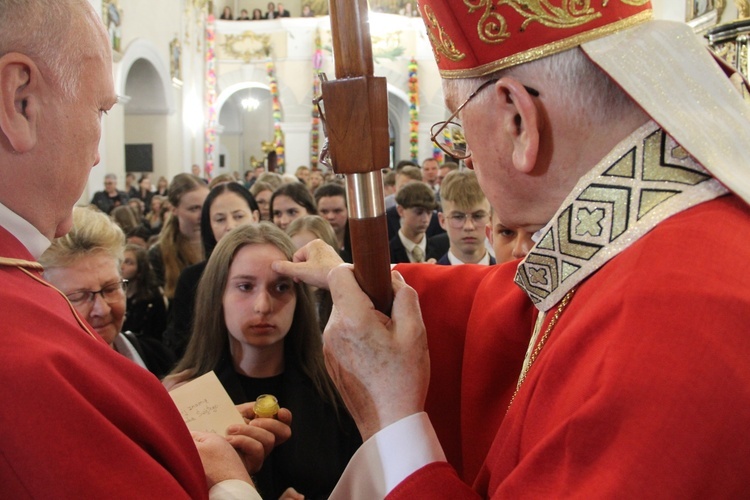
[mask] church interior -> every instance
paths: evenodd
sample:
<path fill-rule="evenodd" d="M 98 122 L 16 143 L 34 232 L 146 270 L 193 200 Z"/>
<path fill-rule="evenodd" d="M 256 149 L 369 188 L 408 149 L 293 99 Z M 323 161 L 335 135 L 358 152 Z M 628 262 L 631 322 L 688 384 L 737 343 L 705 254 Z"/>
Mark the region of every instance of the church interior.
<path fill-rule="evenodd" d="M 115 85 L 120 101 L 104 121 L 100 146 L 101 164 L 92 170 L 81 202 L 85 204 L 102 185 L 105 174 L 116 174 L 121 189 L 126 172 L 150 172 L 154 179 L 163 176 L 169 179 L 197 164 L 207 179 L 223 173 L 243 173 L 259 165 L 283 173 L 294 173 L 299 166 L 316 169 L 325 134 L 317 106 L 312 102 L 320 93 L 320 73 L 336 78 L 327 1 L 287 0 L 282 6 L 290 16 L 257 20 L 237 20 L 245 13 L 265 13 L 269 5 L 261 0 L 176 0 L 165 2 L 141 2 L 133 0 L 89 0 L 102 14 L 113 48 Z M 369 20 L 375 75 L 387 78 L 391 164 L 434 156 L 441 160 L 441 151 L 430 142 L 430 126 L 449 114 L 444 105 L 440 79 L 423 23 L 413 3 L 403 0 L 371 0 Z M 748 15 L 748 0 L 653 0 L 655 18 L 687 21 L 707 44 L 720 25 L 740 26 L 713 37 L 717 50 L 747 74 L 747 26 L 740 20 Z"/>

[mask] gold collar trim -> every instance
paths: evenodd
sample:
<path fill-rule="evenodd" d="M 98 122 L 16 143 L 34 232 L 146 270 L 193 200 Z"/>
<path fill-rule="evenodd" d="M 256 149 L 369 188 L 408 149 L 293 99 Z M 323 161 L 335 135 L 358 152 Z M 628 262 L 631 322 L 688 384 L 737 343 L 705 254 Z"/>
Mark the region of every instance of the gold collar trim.
<path fill-rule="evenodd" d="M 15 267 L 32 279 L 41 284 L 56 291 L 67 303 L 77 323 L 89 336 L 98 341 L 101 338 L 91 330 L 64 293 L 37 275 L 28 270 L 43 272 L 43 266 L 37 262 L 19 259 L 4 257 L 0 257 L 0 266 Z"/>
<path fill-rule="evenodd" d="M 581 179 L 548 225 L 542 231 L 543 236 L 519 266 L 515 279 L 516 283 L 523 288 L 540 311 L 547 311 L 557 303 L 574 287 L 667 218 L 684 210 L 728 193 L 727 189 L 714 178 L 654 122 L 650 122 L 637 130 L 617 146 L 593 169 Z"/>
<path fill-rule="evenodd" d="M 37 262 L 30 261 L 22 259 L 11 258 L 5 257 L 0 257 L 0 266 L 18 267 L 35 270 L 42 272 L 43 270 L 43 266 Z"/>

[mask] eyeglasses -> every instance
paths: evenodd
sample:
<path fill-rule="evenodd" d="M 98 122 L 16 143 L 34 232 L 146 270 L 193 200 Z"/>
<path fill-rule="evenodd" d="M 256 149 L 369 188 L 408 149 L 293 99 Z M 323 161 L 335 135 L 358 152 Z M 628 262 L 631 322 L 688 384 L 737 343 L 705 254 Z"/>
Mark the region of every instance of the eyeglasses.
<path fill-rule="evenodd" d="M 101 289 L 97 291 L 92 291 L 86 290 L 74 292 L 66 295 L 68 299 L 74 306 L 78 307 L 93 304 L 97 295 L 101 295 L 104 301 L 110 304 L 121 300 L 127 287 L 128 280 L 124 279 L 105 286 Z"/>
<path fill-rule="evenodd" d="M 453 113 L 447 120 L 435 123 L 431 128 L 431 140 L 444 152 L 457 160 L 461 160 L 469 158 L 472 154 L 468 150 L 462 126 L 457 118 L 459 113 L 469 102 L 473 98 L 481 91 L 492 84 L 496 83 L 499 79 L 489 79 L 483 83 L 472 93 L 468 97 Z M 539 91 L 530 87 L 524 86 L 524 89 L 531 95 L 538 98 L 540 95 Z M 450 142 L 440 141 L 436 140 L 441 136 L 445 136 Z"/>
<path fill-rule="evenodd" d="M 467 219 L 470 219 L 475 227 L 484 226 L 487 222 L 490 215 L 486 212 L 481 211 L 469 214 L 458 212 L 452 213 L 446 217 L 450 226 L 456 229 L 461 229 L 465 226 Z"/>

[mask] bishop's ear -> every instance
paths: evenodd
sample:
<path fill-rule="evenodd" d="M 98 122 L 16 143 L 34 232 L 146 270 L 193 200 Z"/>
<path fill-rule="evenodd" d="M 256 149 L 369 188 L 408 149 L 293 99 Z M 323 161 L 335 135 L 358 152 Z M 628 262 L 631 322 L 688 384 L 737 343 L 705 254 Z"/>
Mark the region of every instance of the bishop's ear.
<path fill-rule="evenodd" d="M 512 153 L 513 166 L 517 170 L 524 173 L 530 173 L 534 168 L 538 156 L 540 129 L 541 122 L 539 110 L 534 100 L 537 96 L 532 93 L 521 83 L 513 77 L 504 77 L 498 81 L 495 88 L 500 95 L 502 105 L 504 130 L 511 140 L 513 148 Z"/>
<path fill-rule="evenodd" d="M 18 153 L 24 153 L 33 148 L 36 142 L 36 129 L 39 104 L 38 92 L 41 81 L 41 76 L 34 62 L 25 55 L 17 53 L 9 53 L 0 57 L 0 130 L 12 149 Z"/>

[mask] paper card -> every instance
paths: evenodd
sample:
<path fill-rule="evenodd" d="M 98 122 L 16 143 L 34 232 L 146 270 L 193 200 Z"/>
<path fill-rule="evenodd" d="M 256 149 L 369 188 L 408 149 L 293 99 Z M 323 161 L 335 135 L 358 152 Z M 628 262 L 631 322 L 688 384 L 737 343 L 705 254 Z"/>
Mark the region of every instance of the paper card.
<path fill-rule="evenodd" d="M 188 427 L 192 431 L 199 431 L 210 432 L 225 436 L 227 427 L 234 424 L 245 424 L 244 419 L 221 384 L 213 371 L 212 371 L 173 390 L 169 393 Z"/>

